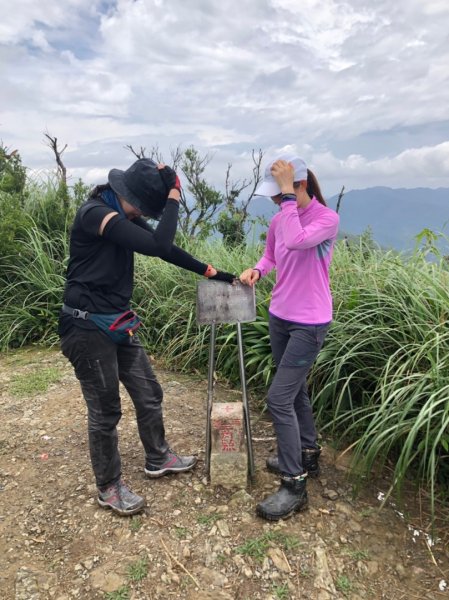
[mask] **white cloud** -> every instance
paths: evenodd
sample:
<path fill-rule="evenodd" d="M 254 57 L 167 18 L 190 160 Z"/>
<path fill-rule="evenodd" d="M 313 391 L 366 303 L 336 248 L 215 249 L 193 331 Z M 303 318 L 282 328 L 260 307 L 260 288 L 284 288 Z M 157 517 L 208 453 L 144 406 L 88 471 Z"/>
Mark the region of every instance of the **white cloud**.
<path fill-rule="evenodd" d="M 254 147 L 270 152 L 289 143 L 319 167 L 320 174 L 336 185 L 341 173 L 347 187 L 370 181 L 396 182 L 405 186 L 420 179 L 421 185 L 447 184 L 447 136 L 424 132 L 430 122 L 449 122 L 449 53 L 445 18 L 447 2 L 411 0 L 369 2 L 365 0 L 253 0 L 243 4 L 234 0 L 212 3 L 207 0 L 118 0 L 115 4 L 97 0 L 71 0 L 64 2 L 18 0 L 4 13 L 0 26 L 0 60 L 2 64 L 2 87 L 0 91 L 0 136 L 7 145 L 20 148 L 25 163 L 33 167 L 51 166 L 52 156 L 42 142 L 42 132 L 48 130 L 69 146 L 65 157 L 74 173 L 90 178 L 110 166 L 123 166 L 130 157 L 122 147 L 126 144 L 163 147 L 194 144 L 202 150 L 217 150 L 211 172 L 220 176 L 229 160 L 240 173 L 251 164 L 240 157 Z M 403 135 L 402 147 L 381 146 L 382 135 L 391 140 L 393 130 L 421 131 L 415 140 Z M 375 150 L 358 146 L 368 135 L 376 138 Z M 344 143 L 344 153 L 336 149 Z"/>
<path fill-rule="evenodd" d="M 385 185 L 393 187 L 440 187 L 449 186 L 449 141 L 432 147 L 428 146 L 408 149 L 392 157 L 385 157 L 375 160 L 368 160 L 364 157 L 356 154 L 340 159 L 328 152 L 321 154 L 314 154 L 308 159 L 312 169 L 323 179 L 327 181 L 339 181 L 343 186 L 348 180 L 354 183 L 351 187 L 369 187 L 375 185 Z"/>

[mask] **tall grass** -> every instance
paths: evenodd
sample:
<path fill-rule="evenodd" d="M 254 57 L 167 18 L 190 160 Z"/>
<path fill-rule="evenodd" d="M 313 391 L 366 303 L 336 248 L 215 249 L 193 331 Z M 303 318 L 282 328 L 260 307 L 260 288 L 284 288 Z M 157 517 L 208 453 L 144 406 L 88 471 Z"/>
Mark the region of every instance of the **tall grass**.
<path fill-rule="evenodd" d="M 319 427 L 324 433 L 352 445 L 358 470 L 366 472 L 390 459 L 394 469 L 394 485 L 398 490 L 411 472 L 419 483 L 427 485 L 434 500 L 436 480 L 449 480 L 449 331 L 447 325 L 449 306 L 449 275 L 444 261 L 431 263 L 419 251 L 409 258 L 353 244 L 350 248 L 338 243 L 331 273 L 334 299 L 334 321 L 324 346 L 311 372 L 310 385 Z M 62 298 L 65 264 L 59 257 L 68 253 L 65 233 L 49 235 L 34 227 L 26 232 L 23 250 L 11 264 L 0 260 L 0 349 L 37 341 L 49 344 L 56 342 L 57 316 Z M 163 359 L 171 368 L 207 372 L 209 327 L 196 324 L 195 303 L 197 276 L 158 259 L 138 256 L 137 261 L 133 305 L 144 322 L 140 335 L 148 351 Z M 257 321 L 243 326 L 247 376 L 252 392 L 262 399 L 274 373 L 269 343 L 267 319 L 272 277 L 267 277 L 257 285 Z M 221 269 L 236 273 L 255 263 L 262 249 L 254 247 L 227 249 L 218 241 L 189 243 L 188 249 L 194 256 Z M 217 372 L 232 384 L 239 385 L 239 375 L 235 325 L 218 327 L 217 348 Z"/>
<path fill-rule="evenodd" d="M 346 249 L 341 246 L 337 252 L 333 272 L 333 287 L 335 302 L 335 320 L 324 349 L 319 356 L 313 371 L 312 389 L 322 430 L 341 437 L 354 444 L 355 460 L 362 471 L 369 472 L 374 465 L 382 466 L 388 456 L 393 459 L 395 488 L 399 491 L 407 474 L 414 470 L 419 481 L 428 486 L 433 500 L 436 478 L 448 480 L 447 455 L 449 444 L 449 331 L 447 325 L 449 306 L 449 274 L 444 263 L 428 263 L 419 252 L 406 260 L 391 252 L 372 251 L 367 255 L 363 248 Z"/>
<path fill-rule="evenodd" d="M 57 341 L 57 316 L 61 305 L 66 261 L 61 261 L 61 253 L 67 256 L 67 237 L 61 233 L 55 233 L 51 238 L 33 226 L 22 232 L 21 253 L 14 257 L 7 256 L 0 258 L 0 350 L 23 345 L 33 342 L 52 344 Z"/>

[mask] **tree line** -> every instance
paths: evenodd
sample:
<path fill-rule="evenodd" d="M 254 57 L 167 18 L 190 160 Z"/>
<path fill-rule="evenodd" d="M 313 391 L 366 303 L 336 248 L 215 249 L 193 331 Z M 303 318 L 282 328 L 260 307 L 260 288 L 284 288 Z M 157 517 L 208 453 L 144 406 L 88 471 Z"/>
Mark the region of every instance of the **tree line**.
<path fill-rule="evenodd" d="M 142 146 L 136 150 L 131 144 L 125 147 L 135 159 L 148 158 L 167 164 L 183 176 L 184 184 L 180 205 L 178 230 L 183 238 L 205 239 L 214 234 L 221 234 L 224 244 L 231 247 L 244 243 L 249 228 L 256 222 L 266 224 L 264 219 L 251 217 L 249 207 L 261 178 L 261 166 L 264 154 L 261 149 L 251 151 L 252 173 L 248 178 L 236 179 L 232 178 L 232 162 L 227 165 L 221 190 L 207 179 L 206 170 L 213 158 L 211 153 L 202 154 L 192 145 L 186 148 L 179 146 L 170 150 L 170 156 L 165 158 L 157 145 L 148 150 Z M 22 163 L 20 152 L 16 149 L 11 151 L 4 143 L 0 141 L 0 215 L 3 225 L 0 225 L 0 250 L 7 250 L 1 247 L 4 241 L 11 251 L 14 247 L 15 232 L 24 225 L 28 217 L 33 218 L 37 224 L 47 229 L 67 230 L 77 208 L 87 198 L 91 188 L 80 179 L 71 185 L 68 174 L 71 166 L 66 164 L 63 154 L 68 144 L 61 145 L 57 138 L 46 131 L 44 139 L 53 154 L 57 169 L 42 182 L 27 176 L 27 169 Z"/>

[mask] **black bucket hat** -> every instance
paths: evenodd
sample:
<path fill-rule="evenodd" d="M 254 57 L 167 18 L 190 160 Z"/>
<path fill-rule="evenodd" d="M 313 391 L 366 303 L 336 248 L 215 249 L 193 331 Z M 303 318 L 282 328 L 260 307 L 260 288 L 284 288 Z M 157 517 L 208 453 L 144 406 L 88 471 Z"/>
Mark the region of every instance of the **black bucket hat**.
<path fill-rule="evenodd" d="M 108 180 L 113 191 L 141 211 L 145 215 L 155 218 L 159 218 L 166 204 L 168 192 L 164 183 L 159 173 L 156 163 L 150 159 L 144 158 L 136 161 L 125 171 L 117 169 L 112 169 L 108 175 Z"/>

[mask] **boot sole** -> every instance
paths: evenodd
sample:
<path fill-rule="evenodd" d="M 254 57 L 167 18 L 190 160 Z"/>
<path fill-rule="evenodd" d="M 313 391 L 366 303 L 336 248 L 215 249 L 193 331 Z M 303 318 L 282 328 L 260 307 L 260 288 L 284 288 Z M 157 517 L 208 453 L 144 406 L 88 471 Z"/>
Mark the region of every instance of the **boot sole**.
<path fill-rule="evenodd" d="M 130 516 L 135 514 L 143 510 L 145 506 L 145 502 L 135 508 L 124 510 L 119 509 L 106 502 L 102 501 L 101 499 L 97 498 L 98 503 L 102 508 L 109 509 L 121 516 Z"/>
<path fill-rule="evenodd" d="M 293 509 L 289 512 L 283 515 L 274 515 L 266 512 L 256 507 L 256 512 L 257 516 L 269 521 L 274 521 L 285 520 L 291 517 L 295 513 L 301 512 L 306 510 L 309 508 L 307 500 L 305 503 Z"/>
<path fill-rule="evenodd" d="M 155 471 L 151 471 L 145 468 L 144 470 L 145 474 L 148 478 L 159 478 L 169 474 L 174 474 L 188 471 L 194 468 L 197 463 L 197 459 L 193 464 L 186 467 L 177 467 L 179 468 L 172 467 Z"/>

